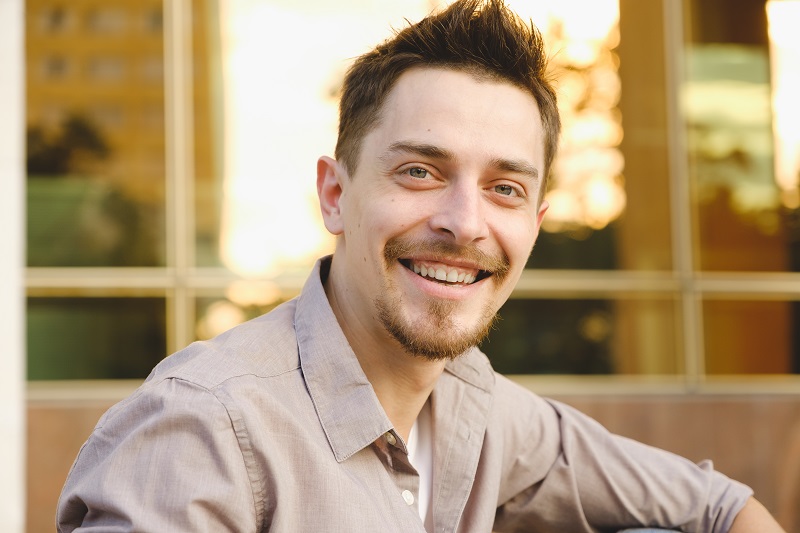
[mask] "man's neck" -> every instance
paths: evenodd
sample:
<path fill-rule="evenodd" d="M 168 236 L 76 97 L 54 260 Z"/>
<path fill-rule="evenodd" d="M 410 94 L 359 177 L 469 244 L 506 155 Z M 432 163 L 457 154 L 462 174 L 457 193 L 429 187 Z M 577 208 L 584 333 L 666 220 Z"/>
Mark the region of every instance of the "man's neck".
<path fill-rule="evenodd" d="M 374 331 L 358 321 L 354 313 L 349 313 L 337 296 L 334 282 L 331 275 L 324 284 L 325 291 L 334 314 L 387 416 L 400 436 L 407 442 L 411 428 L 444 369 L 445 361 L 432 361 L 409 354 L 405 349 L 384 330 Z"/>
<path fill-rule="evenodd" d="M 430 361 L 409 355 L 401 349 L 399 353 L 390 353 L 386 350 L 359 350 L 354 347 L 355 353 L 383 408 L 398 434 L 407 442 L 411 428 L 444 369 L 445 361 Z"/>

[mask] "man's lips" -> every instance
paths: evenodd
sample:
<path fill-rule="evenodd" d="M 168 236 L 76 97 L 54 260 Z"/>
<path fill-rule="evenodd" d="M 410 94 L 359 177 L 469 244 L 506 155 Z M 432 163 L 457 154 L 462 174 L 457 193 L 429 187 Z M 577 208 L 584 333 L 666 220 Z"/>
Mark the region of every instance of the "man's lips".
<path fill-rule="evenodd" d="M 394 237 L 387 242 L 384 249 L 384 258 L 387 268 L 398 262 L 410 271 L 426 279 L 438 282 L 445 285 L 456 285 L 467 286 L 491 277 L 498 283 L 504 280 L 511 268 L 507 255 L 492 255 L 473 245 L 461 246 L 444 239 L 431 239 L 413 240 L 402 237 Z"/>
<path fill-rule="evenodd" d="M 473 268 L 451 265 L 443 262 L 411 259 L 407 258 L 402 258 L 397 260 L 406 268 L 425 278 L 445 284 L 452 285 L 469 285 L 476 282 L 491 276 L 491 272 L 477 268 Z"/>

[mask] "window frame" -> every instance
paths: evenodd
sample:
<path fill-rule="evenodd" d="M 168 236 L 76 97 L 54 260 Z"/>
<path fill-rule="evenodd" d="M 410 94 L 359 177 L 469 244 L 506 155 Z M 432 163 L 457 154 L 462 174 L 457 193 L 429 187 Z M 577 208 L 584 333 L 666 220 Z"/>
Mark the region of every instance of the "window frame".
<path fill-rule="evenodd" d="M 783 299 L 800 301 L 800 273 L 706 272 L 698 271 L 694 248 L 697 241 L 694 232 L 685 125 L 679 98 L 684 69 L 682 53 L 685 45 L 683 1 L 662 0 L 666 87 L 672 269 L 654 271 L 526 270 L 511 298 L 612 298 L 645 292 L 676 300 L 676 324 L 680 326 L 684 373 L 676 376 L 531 376 L 512 376 L 518 381 L 540 393 L 559 394 L 576 392 L 656 394 L 671 393 L 800 393 L 800 375 L 758 376 L 709 376 L 704 373 L 703 302 L 705 298 Z M 174 352 L 193 342 L 197 297 L 222 293 L 238 277 L 223 268 L 195 267 L 195 233 L 192 56 L 192 0 L 163 0 L 164 69 L 166 148 L 166 267 L 141 268 L 26 268 L 25 283 L 27 296 L 163 296 L 166 300 L 167 353 Z M 298 294 L 305 280 L 298 274 L 289 274 L 274 279 L 284 300 Z"/>

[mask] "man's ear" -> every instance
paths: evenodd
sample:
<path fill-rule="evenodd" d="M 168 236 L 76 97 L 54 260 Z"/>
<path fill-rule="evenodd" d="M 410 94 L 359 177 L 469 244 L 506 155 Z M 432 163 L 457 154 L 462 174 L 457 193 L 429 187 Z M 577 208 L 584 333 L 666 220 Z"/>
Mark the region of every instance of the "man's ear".
<path fill-rule="evenodd" d="M 541 227 L 542 222 L 547 211 L 549 207 L 549 203 L 544 199 L 540 204 L 536 216 L 536 220 L 534 230 L 534 241 L 538 239 L 538 237 Z"/>
<path fill-rule="evenodd" d="M 540 205 L 537 215 L 537 229 L 541 226 L 544 216 L 549 207 L 549 203 L 545 200 L 543 200 Z"/>
<path fill-rule="evenodd" d="M 341 165 L 335 160 L 326 156 L 321 156 L 317 164 L 317 188 L 321 211 L 324 223 L 328 231 L 334 235 L 341 235 L 344 229 L 341 214 L 342 181 L 348 178 L 346 173 Z"/>

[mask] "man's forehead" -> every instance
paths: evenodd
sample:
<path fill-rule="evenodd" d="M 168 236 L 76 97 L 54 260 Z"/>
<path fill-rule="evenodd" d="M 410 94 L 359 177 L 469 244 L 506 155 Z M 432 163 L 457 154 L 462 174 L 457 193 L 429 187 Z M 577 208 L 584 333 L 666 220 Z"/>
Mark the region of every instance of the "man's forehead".
<path fill-rule="evenodd" d="M 416 67 L 403 73 L 393 87 L 383 105 L 377 120 L 365 137 L 366 144 L 372 144 L 373 155 L 387 157 L 400 151 L 421 153 L 444 160 L 457 151 L 455 143 L 471 138 L 484 140 L 474 148 L 486 148 L 488 156 L 496 166 L 512 171 L 539 175 L 542 171 L 540 159 L 544 148 L 544 135 L 538 104 L 532 95 L 510 82 L 502 81 L 457 69 L 434 67 Z M 366 140 L 377 136 L 381 139 L 377 145 Z"/>

